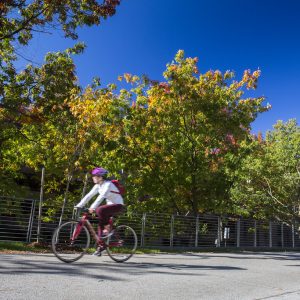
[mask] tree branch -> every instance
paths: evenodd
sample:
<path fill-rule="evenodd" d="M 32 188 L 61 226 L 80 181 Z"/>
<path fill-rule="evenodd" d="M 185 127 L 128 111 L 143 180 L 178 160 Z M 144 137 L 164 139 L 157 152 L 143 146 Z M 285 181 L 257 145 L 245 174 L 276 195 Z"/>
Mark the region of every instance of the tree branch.
<path fill-rule="evenodd" d="M 280 201 L 273 195 L 271 187 L 269 182 L 267 178 L 265 176 L 264 178 L 268 186 L 268 190 L 267 192 L 272 199 L 279 204 L 284 207 L 287 208 L 287 206 L 285 205 Z"/>
<path fill-rule="evenodd" d="M 11 38 L 16 34 L 25 29 L 29 29 L 25 27 L 30 24 L 30 22 L 37 18 L 42 14 L 45 12 L 46 8 L 41 11 L 33 15 L 22 23 L 20 27 L 12 32 L 9 33 L 5 35 L 0 37 L 0 41 L 2 40 Z"/>

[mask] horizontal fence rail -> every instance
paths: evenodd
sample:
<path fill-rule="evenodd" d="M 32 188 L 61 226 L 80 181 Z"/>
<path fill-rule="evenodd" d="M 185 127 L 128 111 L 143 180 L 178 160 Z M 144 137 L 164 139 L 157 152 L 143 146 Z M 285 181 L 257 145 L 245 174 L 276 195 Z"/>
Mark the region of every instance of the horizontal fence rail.
<path fill-rule="evenodd" d="M 126 214 L 117 217 L 116 224 L 125 224 L 131 226 L 137 233 L 139 247 L 146 248 L 171 249 L 191 249 L 211 248 L 215 247 L 224 248 L 300 248 L 299 224 L 290 224 L 271 221 L 264 221 L 248 219 L 209 215 L 187 216 L 148 213 L 140 214 Z M 54 230 L 59 225 L 61 210 L 54 207 L 46 206 L 39 208 L 39 200 L 31 199 L 4 197 L 0 196 L 0 241 L 18 241 L 31 243 L 37 241 L 49 243 Z M 63 221 L 67 221 L 73 217 L 73 206 L 67 205 L 64 210 Z M 91 222 L 97 227 L 97 219 L 93 219 Z"/>

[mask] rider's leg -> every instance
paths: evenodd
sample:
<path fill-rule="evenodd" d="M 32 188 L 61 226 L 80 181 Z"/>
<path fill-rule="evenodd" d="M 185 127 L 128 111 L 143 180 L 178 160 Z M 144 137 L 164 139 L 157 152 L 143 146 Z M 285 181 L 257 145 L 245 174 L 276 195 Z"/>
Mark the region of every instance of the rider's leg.
<path fill-rule="evenodd" d="M 93 254 L 95 256 L 101 256 L 102 255 L 102 251 L 105 249 L 101 246 L 98 246 L 96 250 Z"/>
<path fill-rule="evenodd" d="M 97 208 L 96 211 L 97 216 L 98 214 L 99 222 L 99 226 L 103 229 L 109 222 L 110 217 L 122 212 L 123 208 L 123 205 L 119 204 L 112 204 L 110 205 L 103 205 Z M 106 229 L 108 229 L 107 227 Z"/>
<path fill-rule="evenodd" d="M 99 222 L 98 227 L 98 231 L 97 229 L 98 235 L 98 237 L 101 237 L 103 232 L 104 227 L 102 225 L 101 226 Z"/>

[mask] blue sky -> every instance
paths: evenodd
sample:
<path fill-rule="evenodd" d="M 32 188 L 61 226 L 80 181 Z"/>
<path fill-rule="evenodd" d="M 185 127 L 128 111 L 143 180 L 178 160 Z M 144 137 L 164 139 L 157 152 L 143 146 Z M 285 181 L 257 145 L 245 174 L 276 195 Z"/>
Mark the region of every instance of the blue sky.
<path fill-rule="evenodd" d="M 146 74 L 152 78 L 160 80 L 167 63 L 171 61 L 178 50 L 183 49 L 188 57 L 199 57 L 199 67 L 201 73 L 211 69 L 218 69 L 222 71 L 231 70 L 235 71 L 237 79 L 242 76 L 243 70 L 248 69 L 254 70 L 259 68 L 262 72 L 258 88 L 252 95 L 264 95 L 272 107 L 270 111 L 259 116 L 252 126 L 253 132 L 270 130 L 278 119 L 285 121 L 292 118 L 300 119 L 300 1 L 296 0 L 254 0 L 250 1 L 240 0 L 187 0 L 183 1 L 175 0 L 122 0 L 116 15 L 106 20 L 98 27 L 84 28 L 79 30 L 79 40 L 88 44 L 85 53 L 76 58 L 77 72 L 81 85 L 85 86 L 91 82 L 94 76 L 99 76 L 104 85 L 112 82 L 117 83 L 117 76 L 126 73 L 130 73 L 138 75 Z M 44 54 L 48 51 L 54 51 L 61 50 L 75 43 L 71 40 L 64 40 L 62 32 L 50 35 L 38 34 L 29 48 L 24 50 L 24 55 L 40 63 Z"/>

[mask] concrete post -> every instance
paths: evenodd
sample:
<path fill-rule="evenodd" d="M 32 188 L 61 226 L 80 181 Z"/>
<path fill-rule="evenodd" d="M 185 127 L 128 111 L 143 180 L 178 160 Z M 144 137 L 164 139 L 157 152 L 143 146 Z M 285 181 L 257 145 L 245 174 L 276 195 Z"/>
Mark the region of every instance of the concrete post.
<path fill-rule="evenodd" d="M 44 183 L 45 169 L 44 167 L 42 168 L 41 183 L 40 195 L 39 208 L 38 220 L 37 237 L 37 241 L 39 244 L 40 240 L 41 225 L 42 211 L 42 207 L 44 191 Z"/>
<path fill-rule="evenodd" d="M 173 248 L 174 234 L 174 215 L 171 216 L 170 229 L 170 247 Z"/>
<path fill-rule="evenodd" d="M 284 230 L 283 223 L 281 223 L 281 246 L 283 249 L 284 245 Z"/>
<path fill-rule="evenodd" d="M 240 246 L 240 219 L 238 219 L 237 224 L 237 242 L 236 240 L 237 248 L 241 247 Z"/>
<path fill-rule="evenodd" d="M 196 218 L 196 225 L 195 240 L 195 246 L 197 249 L 198 245 L 198 241 L 199 229 L 199 215 L 197 215 Z"/>
<path fill-rule="evenodd" d="M 142 220 L 142 224 L 141 235 L 141 239 L 140 243 L 141 247 L 144 247 L 145 243 L 145 239 L 144 241 L 145 236 L 145 232 L 146 218 L 146 213 L 143 213 Z"/>
<path fill-rule="evenodd" d="M 218 229 L 217 236 L 217 240 L 216 247 L 220 247 L 221 245 L 222 228 L 221 220 L 221 219 L 222 218 L 218 217 L 218 227 L 217 231 Z"/>
<path fill-rule="evenodd" d="M 254 224 L 254 246 L 256 249 L 257 245 L 257 222 L 255 219 Z"/>
<path fill-rule="evenodd" d="M 272 221 L 269 221 L 269 247 L 272 248 Z"/>

